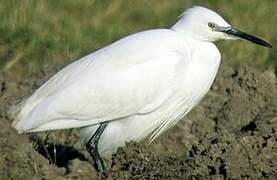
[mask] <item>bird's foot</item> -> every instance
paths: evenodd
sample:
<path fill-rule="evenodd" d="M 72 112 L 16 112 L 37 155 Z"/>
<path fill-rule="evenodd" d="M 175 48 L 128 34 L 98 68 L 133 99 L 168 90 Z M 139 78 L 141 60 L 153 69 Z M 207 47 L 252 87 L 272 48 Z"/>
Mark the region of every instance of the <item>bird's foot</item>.
<path fill-rule="evenodd" d="M 92 146 L 87 146 L 87 149 L 93 159 L 95 163 L 95 165 L 97 169 L 101 174 L 105 174 L 106 170 L 107 170 L 106 167 L 104 160 L 102 159 L 98 151 L 98 149 Z"/>

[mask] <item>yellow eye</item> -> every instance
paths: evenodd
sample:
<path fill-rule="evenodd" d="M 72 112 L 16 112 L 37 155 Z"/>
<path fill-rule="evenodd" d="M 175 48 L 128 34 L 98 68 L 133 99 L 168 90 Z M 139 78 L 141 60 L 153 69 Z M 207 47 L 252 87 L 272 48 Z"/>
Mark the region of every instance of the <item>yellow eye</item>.
<path fill-rule="evenodd" d="M 214 23 L 210 22 L 209 21 L 208 26 L 212 29 L 214 29 L 216 26 Z"/>

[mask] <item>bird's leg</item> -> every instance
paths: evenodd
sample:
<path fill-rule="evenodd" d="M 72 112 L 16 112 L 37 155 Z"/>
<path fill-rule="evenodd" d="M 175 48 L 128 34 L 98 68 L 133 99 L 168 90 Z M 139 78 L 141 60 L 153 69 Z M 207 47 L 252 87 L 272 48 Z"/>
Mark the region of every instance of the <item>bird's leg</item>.
<path fill-rule="evenodd" d="M 108 123 L 102 123 L 98 129 L 97 129 L 95 133 L 90 139 L 86 145 L 86 147 L 88 151 L 94 160 L 96 164 L 97 168 L 100 173 L 104 173 L 106 169 L 105 166 L 104 162 L 99 153 L 98 148 L 98 143 L 100 138 Z"/>

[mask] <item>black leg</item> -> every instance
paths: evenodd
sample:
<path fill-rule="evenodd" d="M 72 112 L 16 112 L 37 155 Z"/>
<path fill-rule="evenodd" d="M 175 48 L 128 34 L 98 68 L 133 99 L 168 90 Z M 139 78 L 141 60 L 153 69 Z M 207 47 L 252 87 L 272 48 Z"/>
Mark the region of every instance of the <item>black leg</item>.
<path fill-rule="evenodd" d="M 98 143 L 101 136 L 103 132 L 108 124 L 109 123 L 102 123 L 95 133 L 90 139 L 86 145 L 86 147 L 90 154 L 94 160 L 96 164 L 97 168 L 97 169 L 100 173 L 104 173 L 106 169 L 105 166 L 104 162 L 99 153 L 98 148 Z"/>

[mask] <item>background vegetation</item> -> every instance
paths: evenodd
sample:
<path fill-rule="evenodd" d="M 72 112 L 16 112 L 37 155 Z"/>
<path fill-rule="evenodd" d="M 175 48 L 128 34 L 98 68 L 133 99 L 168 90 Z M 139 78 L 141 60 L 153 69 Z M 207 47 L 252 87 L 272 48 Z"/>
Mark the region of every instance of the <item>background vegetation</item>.
<path fill-rule="evenodd" d="M 49 0 L 45 1 L 29 0 L 0 0 L 0 69 L 3 71 L 15 72 L 21 76 L 27 76 L 49 66 L 57 66 L 62 65 L 79 58 L 118 39 L 131 33 L 146 29 L 162 27 L 169 27 L 176 22 L 177 17 L 181 14 L 183 10 L 194 5 L 202 5 L 211 8 L 223 15 L 227 21 L 240 29 L 268 40 L 273 45 L 273 49 L 269 50 L 249 43 L 242 42 L 221 42 L 217 43 L 222 53 L 223 60 L 229 62 L 234 65 L 249 65 L 258 67 L 262 69 L 276 69 L 277 64 L 276 55 L 277 32 L 276 28 L 277 11 L 276 13 L 277 0 L 268 0 L 262 1 L 258 0 L 238 1 L 229 0 L 223 1 L 216 0 L 210 1 L 186 0 L 78 0 Z"/>

